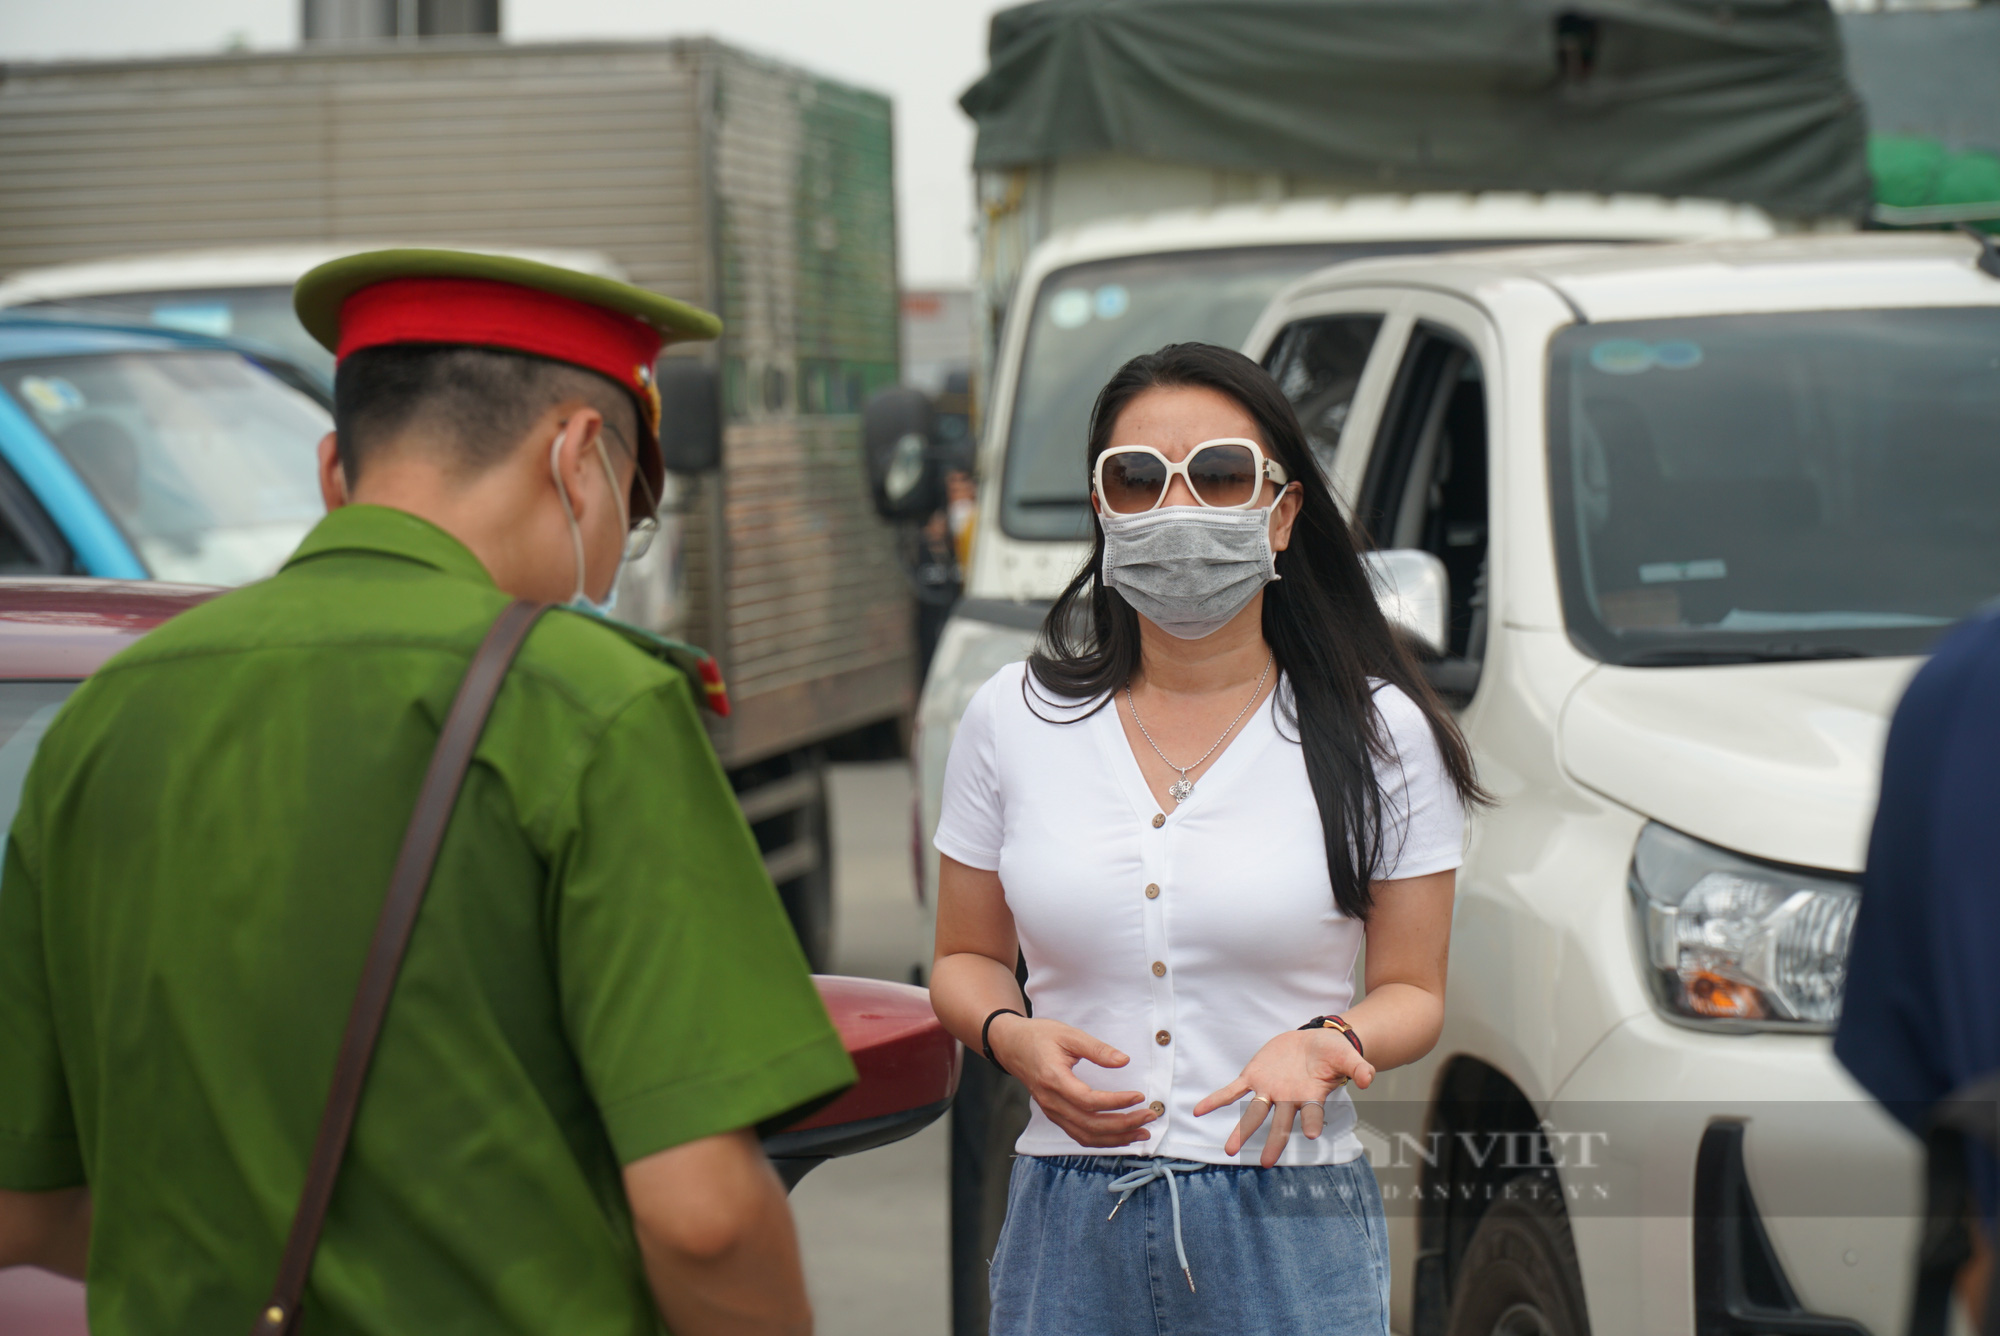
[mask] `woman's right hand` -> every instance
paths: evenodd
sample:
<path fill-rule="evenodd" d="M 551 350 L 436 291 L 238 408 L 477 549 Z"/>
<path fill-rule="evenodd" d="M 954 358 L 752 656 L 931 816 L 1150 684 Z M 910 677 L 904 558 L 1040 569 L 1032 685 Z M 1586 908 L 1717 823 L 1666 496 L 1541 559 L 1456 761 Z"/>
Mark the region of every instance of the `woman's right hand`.
<path fill-rule="evenodd" d="M 1131 1061 L 1125 1054 L 1080 1030 L 1059 1021 L 1027 1018 L 1009 1014 L 995 1018 L 987 1034 L 995 1057 L 1008 1072 L 1021 1080 L 1046 1116 L 1081 1146 L 1105 1148 L 1134 1144 L 1151 1139 L 1143 1125 L 1157 1117 L 1139 1091 L 1102 1092 L 1087 1085 L 1072 1070 L 1078 1061 L 1086 1060 L 1105 1068 L 1119 1068 Z"/>

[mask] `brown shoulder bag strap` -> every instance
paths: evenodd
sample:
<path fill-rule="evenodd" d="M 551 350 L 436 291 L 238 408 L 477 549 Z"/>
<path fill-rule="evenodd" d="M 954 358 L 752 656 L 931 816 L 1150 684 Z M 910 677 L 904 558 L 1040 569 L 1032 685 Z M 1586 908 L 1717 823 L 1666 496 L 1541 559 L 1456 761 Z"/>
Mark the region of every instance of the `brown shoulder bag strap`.
<path fill-rule="evenodd" d="M 511 664 L 531 627 L 549 605 L 516 600 L 502 612 L 474 655 L 443 726 L 396 862 L 347 1022 L 300 1199 L 270 1297 L 254 1323 L 253 1336 L 288 1336 L 296 1330 L 301 1301 L 352 1128 L 367 1072 L 409 939 L 461 787 L 492 707 Z"/>

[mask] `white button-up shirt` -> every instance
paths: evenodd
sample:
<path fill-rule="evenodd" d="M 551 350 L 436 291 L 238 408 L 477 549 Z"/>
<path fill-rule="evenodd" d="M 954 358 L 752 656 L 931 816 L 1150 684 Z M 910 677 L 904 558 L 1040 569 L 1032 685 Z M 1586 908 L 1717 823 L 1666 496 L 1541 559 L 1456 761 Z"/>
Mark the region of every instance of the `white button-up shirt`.
<path fill-rule="evenodd" d="M 1257 1163 L 1263 1131 L 1232 1161 L 1221 1151 L 1237 1119 L 1229 1107 L 1195 1119 L 1193 1105 L 1232 1080 L 1271 1037 L 1348 1006 L 1363 929 L 1334 906 L 1321 824 L 1294 727 L 1280 721 L 1279 691 L 1248 718 L 1184 802 L 1164 807 L 1153 797 L 1119 722 L 1122 694 L 1100 710 L 1060 705 L 1016 664 L 1003 669 L 974 696 L 951 747 L 935 844 L 942 853 L 971 867 L 998 872 L 1028 968 L 1027 991 L 1036 1017 L 1062 1020 L 1115 1047 L 1131 1059 L 1123 1069 L 1078 1063 L 1078 1078 L 1100 1090 L 1136 1090 L 1165 1110 L 1147 1142 L 1110 1150 L 1082 1147 L 1036 1108 L 1016 1150 L 1031 1155 L 1148 1154 L 1212 1163 Z M 1397 758 L 1377 766 L 1385 798 L 1385 853 L 1376 880 L 1421 876 L 1460 865 L 1464 813 L 1427 723 L 1408 696 L 1385 684 L 1374 699 Z M 1325 1134 L 1312 1142 L 1295 1129 L 1280 1164 L 1340 1163 L 1361 1154 L 1351 1099 L 1343 1089 L 1328 1101 Z"/>

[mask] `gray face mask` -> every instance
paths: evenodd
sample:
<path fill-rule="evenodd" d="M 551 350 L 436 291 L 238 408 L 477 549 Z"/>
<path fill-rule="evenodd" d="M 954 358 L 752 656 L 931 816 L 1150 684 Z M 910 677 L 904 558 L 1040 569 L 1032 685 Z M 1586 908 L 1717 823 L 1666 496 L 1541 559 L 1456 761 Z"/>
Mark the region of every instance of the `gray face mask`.
<path fill-rule="evenodd" d="M 1131 515 L 1104 512 L 1099 517 L 1106 540 L 1101 580 L 1116 590 L 1143 616 L 1179 639 L 1200 639 L 1215 632 L 1239 613 L 1265 584 L 1278 579 L 1269 530 L 1270 508 L 1235 510 L 1195 506 L 1167 506 Z"/>

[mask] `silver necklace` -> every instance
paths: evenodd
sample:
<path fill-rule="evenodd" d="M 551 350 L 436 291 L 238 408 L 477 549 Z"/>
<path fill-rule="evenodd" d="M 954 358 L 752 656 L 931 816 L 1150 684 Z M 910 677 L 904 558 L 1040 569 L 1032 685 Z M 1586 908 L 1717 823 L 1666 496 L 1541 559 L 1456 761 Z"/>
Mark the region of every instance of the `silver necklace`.
<path fill-rule="evenodd" d="M 1167 758 L 1150 735 L 1138 713 L 1129 683 L 1127 687 L 1128 706 L 1142 735 L 1162 761 L 1170 768 L 1179 771 L 1180 779 L 1169 786 L 1169 792 L 1178 805 L 1186 800 L 1194 791 L 1194 782 L 1188 779 L 1188 772 L 1204 763 L 1222 744 L 1260 696 L 1274 661 L 1274 656 L 1267 656 L 1267 662 L 1254 691 L 1243 707 L 1214 743 L 1196 762 L 1184 767 L 1177 765 Z"/>

